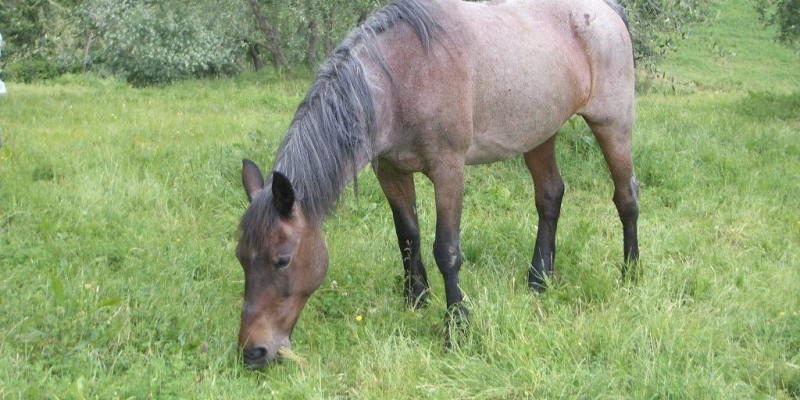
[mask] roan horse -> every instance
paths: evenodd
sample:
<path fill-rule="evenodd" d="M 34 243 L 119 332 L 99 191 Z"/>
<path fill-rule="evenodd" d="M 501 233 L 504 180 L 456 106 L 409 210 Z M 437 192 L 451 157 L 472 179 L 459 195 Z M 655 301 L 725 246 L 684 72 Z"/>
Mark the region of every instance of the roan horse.
<path fill-rule="evenodd" d="M 421 172 L 431 180 L 435 191 L 436 226 L 433 256 L 445 282 L 448 334 L 454 322 L 463 327 L 468 317 L 459 287 L 461 218 L 465 165 L 495 162 L 522 154 L 533 179 L 539 223 L 529 275 L 529 287 L 541 291 L 553 270 L 556 231 L 564 185 L 557 168 L 554 148 L 556 131 L 575 113 L 584 118 L 600 145 L 615 185 L 613 198 L 623 226 L 625 262 L 637 261 L 638 184 L 632 171 L 631 136 L 634 113 L 634 67 L 630 35 L 622 8 L 611 0 L 543 0 L 471 3 L 454 0 L 395 0 L 353 31 L 321 67 L 309 92 L 300 105 L 277 155 L 271 176 L 266 182 L 255 163 L 244 160 L 242 178 L 250 203 L 242 219 L 237 254 L 246 276 L 239 340 L 245 364 L 256 369 L 274 360 L 281 347 L 288 347 L 295 323 L 309 296 L 321 285 L 329 265 L 321 225 L 347 183 L 370 162 L 391 208 L 405 273 L 404 296 L 410 307 L 425 304 L 429 284 L 421 257 L 413 172 Z"/>

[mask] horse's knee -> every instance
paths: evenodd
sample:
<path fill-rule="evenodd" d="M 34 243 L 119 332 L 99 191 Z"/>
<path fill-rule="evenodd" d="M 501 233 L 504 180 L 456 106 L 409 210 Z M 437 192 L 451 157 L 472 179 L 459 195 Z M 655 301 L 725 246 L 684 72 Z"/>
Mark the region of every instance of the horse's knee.
<path fill-rule="evenodd" d="M 446 277 L 452 274 L 457 274 L 460 269 L 462 262 L 459 242 L 454 240 L 452 241 L 440 241 L 435 242 L 433 248 L 434 258 L 442 274 Z"/>
<path fill-rule="evenodd" d="M 463 295 L 459 287 L 459 273 L 462 262 L 459 243 L 457 238 L 453 240 L 437 240 L 434 244 L 434 256 L 438 267 L 444 279 L 445 287 L 445 291 L 448 308 L 463 301 Z"/>
<path fill-rule="evenodd" d="M 539 193 L 536 194 L 536 204 L 537 212 L 541 218 L 553 220 L 558 220 L 560 213 L 561 204 L 565 191 L 563 180 L 559 179 L 546 187 L 542 187 Z"/>

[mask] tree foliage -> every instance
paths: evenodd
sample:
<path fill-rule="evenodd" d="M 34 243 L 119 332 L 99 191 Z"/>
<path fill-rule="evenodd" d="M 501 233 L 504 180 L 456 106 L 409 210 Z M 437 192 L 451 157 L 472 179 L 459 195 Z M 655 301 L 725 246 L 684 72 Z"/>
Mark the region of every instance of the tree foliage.
<path fill-rule="evenodd" d="M 79 0 L 57 2 L 44 0 L 4 0 L 0 8 L 0 31 L 4 38 L 2 63 L 6 66 L 2 70 L 13 78 L 23 76 L 25 80 L 50 78 L 67 71 L 65 48 L 69 47 L 70 38 L 74 35 L 73 27 L 65 18 L 66 13 L 76 6 Z"/>
<path fill-rule="evenodd" d="M 88 71 L 118 76 L 137 85 L 157 84 L 185 78 L 233 74 L 251 65 L 258 67 L 269 62 L 283 69 L 300 64 L 313 66 L 330 53 L 346 33 L 388 0 L 211 0 L 200 2 L 185 0 L 4 0 L 0 12 L 0 28 L 6 40 L 4 58 L 8 80 L 23 81 L 48 78 L 62 73 Z M 620 0 L 628 13 L 637 57 L 641 64 L 651 66 L 681 38 L 687 35 L 694 23 L 704 20 L 709 0 Z M 263 17 L 260 22 L 253 1 Z M 799 0 L 755 0 L 778 2 Z"/>
<path fill-rule="evenodd" d="M 653 68 L 661 57 L 675 48 L 676 43 L 687 36 L 695 25 L 706 20 L 708 13 L 708 8 L 712 0 L 619 0 L 620 4 L 625 8 L 628 18 L 634 44 L 636 58 L 640 65 L 644 64 L 646 68 Z"/>
<path fill-rule="evenodd" d="M 788 46 L 796 48 L 800 51 L 800 0 L 755 0 L 755 7 L 762 22 L 768 26 L 775 26 L 778 30 L 776 38 L 780 42 Z"/>
<path fill-rule="evenodd" d="M 274 29 L 288 63 L 294 65 L 305 63 L 313 64 L 331 52 L 338 42 L 364 18 L 377 8 L 389 2 L 388 0 L 273 0 L 266 1 L 261 0 L 262 9 L 269 23 Z M 268 46 L 264 34 L 260 32 L 252 14 L 247 20 L 249 28 L 248 38 L 260 48 L 265 50 Z M 268 54 L 269 59 L 274 61 L 274 54 Z"/>
<path fill-rule="evenodd" d="M 176 2 L 131 3 L 123 0 L 94 0 L 86 3 L 93 6 L 84 8 L 89 24 L 88 29 L 100 32 L 101 40 L 99 58 L 105 66 L 132 83 L 138 85 L 156 84 L 194 77 L 200 77 L 233 73 L 238 70 L 236 58 L 241 46 L 220 23 L 221 19 L 212 5 L 225 2 L 202 2 L 202 6 L 176 6 Z"/>

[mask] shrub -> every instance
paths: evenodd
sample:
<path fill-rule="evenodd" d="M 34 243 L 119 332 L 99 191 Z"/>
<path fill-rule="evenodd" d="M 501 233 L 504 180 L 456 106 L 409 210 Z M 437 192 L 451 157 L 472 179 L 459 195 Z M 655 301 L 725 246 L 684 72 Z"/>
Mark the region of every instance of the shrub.
<path fill-rule="evenodd" d="M 104 33 L 101 57 L 105 59 L 109 68 L 134 85 L 147 85 L 164 83 L 192 77 L 202 77 L 233 73 L 239 69 L 235 61 L 235 52 L 240 50 L 236 43 L 232 43 L 226 36 L 217 34 L 207 19 L 191 8 L 169 7 L 167 3 L 149 5 L 140 3 L 127 8 L 125 12 L 119 14 L 119 19 L 113 22 Z"/>
<path fill-rule="evenodd" d="M 800 53 L 800 0 L 755 0 L 755 8 L 759 15 L 761 22 L 768 26 L 775 26 L 778 30 L 776 37 L 777 40 L 787 46 L 796 48 Z"/>
<path fill-rule="evenodd" d="M 5 67 L 3 72 L 10 81 L 23 82 L 29 82 L 50 79 L 54 78 L 62 74 L 63 70 L 54 62 L 37 55 L 20 60 L 9 62 Z"/>
<path fill-rule="evenodd" d="M 188 78 L 237 73 L 248 57 L 257 65 L 273 45 L 257 27 L 246 0 L 211 0 L 200 2 L 185 0 L 70 0 L 54 1 L 38 0 L 34 1 L 7 1 L 0 9 L 0 24 L 8 42 L 3 54 L 10 80 L 26 81 L 51 77 L 58 74 L 93 69 L 102 73 L 110 72 L 136 85 L 158 84 Z M 312 66 L 331 51 L 341 38 L 371 11 L 389 0 L 299 0 L 271 1 L 260 0 L 264 16 L 272 28 L 277 45 L 290 64 L 308 63 Z M 652 70 L 663 54 L 674 48 L 674 43 L 688 34 L 693 25 L 704 20 L 711 0 L 618 0 L 626 9 L 633 35 L 636 58 L 647 70 Z M 752 1 L 794 3 L 799 0 L 754 0 Z"/>

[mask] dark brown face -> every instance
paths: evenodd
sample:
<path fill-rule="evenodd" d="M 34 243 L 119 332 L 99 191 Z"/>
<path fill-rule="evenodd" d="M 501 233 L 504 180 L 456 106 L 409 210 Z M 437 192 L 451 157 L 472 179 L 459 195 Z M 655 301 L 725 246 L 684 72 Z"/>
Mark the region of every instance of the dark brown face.
<path fill-rule="evenodd" d="M 282 347 L 290 347 L 290 337 L 296 322 L 308 298 L 321 284 L 325 277 L 328 264 L 327 250 L 322 239 L 320 226 L 308 223 L 301 209 L 294 201 L 294 195 L 288 179 L 276 173 L 273 178 L 271 202 L 265 203 L 251 203 L 251 207 L 274 207 L 274 219 L 259 236 L 260 240 L 245 237 L 241 238 L 236 254 L 244 270 L 245 278 L 244 303 L 241 315 L 241 324 L 239 332 L 239 344 L 242 349 L 245 366 L 251 368 L 260 368 L 274 360 Z M 255 165 L 249 166 L 246 162 L 243 176 L 246 190 L 252 200 L 260 189 L 258 182 L 263 182 Z M 249 190 L 258 187 L 256 191 Z"/>

